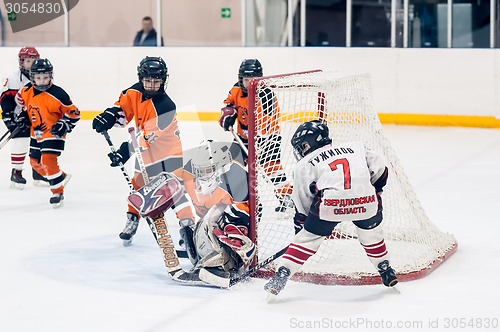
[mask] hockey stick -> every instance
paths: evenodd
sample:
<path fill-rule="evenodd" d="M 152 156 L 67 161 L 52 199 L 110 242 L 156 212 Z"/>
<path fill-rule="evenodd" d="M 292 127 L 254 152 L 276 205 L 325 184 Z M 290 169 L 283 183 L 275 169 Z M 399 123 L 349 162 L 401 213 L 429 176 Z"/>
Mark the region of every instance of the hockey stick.
<path fill-rule="evenodd" d="M 119 164 L 120 169 L 127 182 L 128 185 L 131 193 L 135 191 L 135 189 L 128 174 L 126 169 L 125 168 L 124 164 L 120 161 Z M 116 153 L 117 151 L 113 144 L 107 131 L 103 131 L 102 133 L 106 140 L 112 152 L 112 153 Z"/>
<path fill-rule="evenodd" d="M 257 271 L 262 268 L 269 264 L 284 254 L 288 248 L 288 246 L 287 246 L 271 256 L 266 259 L 262 261 L 258 264 L 241 275 L 230 279 L 229 283 L 229 287 L 230 287 L 250 277 Z"/>
<path fill-rule="evenodd" d="M 248 157 L 248 151 L 247 147 L 246 147 L 241 139 L 234 131 L 232 125 L 230 128 L 230 131 L 233 136 L 237 142 L 238 144 Z"/>
<path fill-rule="evenodd" d="M 183 270 L 179 262 L 178 255 L 175 249 L 171 235 L 163 213 L 160 213 L 159 215 L 152 218 L 148 222 L 158 245 L 162 250 L 163 258 L 168 274 L 173 280 L 184 283 L 203 285 L 208 285 L 200 279 L 199 280 L 198 271 L 192 272 L 187 272 Z M 144 163 L 136 136 L 134 127 L 129 127 L 129 132 L 139 166 L 145 183 L 149 183 L 150 180 Z"/>
<path fill-rule="evenodd" d="M 6 133 L 4 133 L 0 139 L 0 149 L 4 147 L 11 138 L 20 131 L 20 127 L 18 125 L 11 133 L 9 129 Z M 3 139 L 6 137 L 7 137 L 5 140 Z"/>
<path fill-rule="evenodd" d="M 256 272 L 272 262 L 284 254 L 288 248 L 287 246 L 269 257 L 258 264 L 252 268 L 248 270 L 242 274 L 231 278 L 228 272 L 210 268 L 201 268 L 199 273 L 200 279 L 206 282 L 219 287 L 224 288 L 228 288 L 240 282 L 249 278 Z"/>
<path fill-rule="evenodd" d="M 122 172 L 122 174 L 127 182 L 128 185 L 131 193 L 135 192 L 135 189 L 124 165 L 121 161 L 119 164 L 119 166 Z M 109 146 L 111 151 L 114 153 L 117 151 L 113 144 L 109 135 L 107 131 L 103 131 L 102 133 L 106 140 Z M 188 258 L 187 253 L 186 251 L 177 251 L 177 253 L 178 257 L 183 258 Z M 148 219 L 150 218 L 146 218 L 147 222 L 151 229 L 151 220 Z M 124 241 L 124 245 L 127 246 L 131 244 L 131 240 L 126 244 L 125 244 L 127 240 L 122 240 Z M 153 234 L 155 236 L 155 240 L 157 240 L 155 231 Z"/>

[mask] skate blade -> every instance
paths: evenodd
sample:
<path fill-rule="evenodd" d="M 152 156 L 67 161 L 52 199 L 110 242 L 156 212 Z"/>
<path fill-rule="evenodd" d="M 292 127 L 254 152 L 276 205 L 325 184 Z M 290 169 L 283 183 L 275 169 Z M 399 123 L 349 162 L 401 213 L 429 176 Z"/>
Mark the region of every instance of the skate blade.
<path fill-rule="evenodd" d="M 41 180 L 34 180 L 33 182 L 33 186 L 38 187 L 50 187 L 50 184 L 48 182 Z"/>
<path fill-rule="evenodd" d="M 10 187 L 12 189 L 23 190 L 25 186 L 25 184 L 13 182 L 11 182 Z"/>
<path fill-rule="evenodd" d="M 124 247 L 128 247 L 132 245 L 133 244 L 132 242 L 132 238 L 131 238 L 127 240 L 123 240 L 123 245 Z"/>
<path fill-rule="evenodd" d="M 71 174 L 65 173 L 66 175 L 63 181 L 62 185 L 65 187 L 70 180 L 72 176 Z"/>
<path fill-rule="evenodd" d="M 401 294 L 401 291 L 398 285 L 393 286 L 391 287 L 397 294 Z"/>
<path fill-rule="evenodd" d="M 278 301 L 278 296 L 269 292 L 267 292 L 266 301 L 269 304 L 277 303 Z"/>
<path fill-rule="evenodd" d="M 62 201 L 58 203 L 51 203 L 51 204 L 54 209 L 57 209 L 63 207 L 64 205 L 63 201 Z"/>

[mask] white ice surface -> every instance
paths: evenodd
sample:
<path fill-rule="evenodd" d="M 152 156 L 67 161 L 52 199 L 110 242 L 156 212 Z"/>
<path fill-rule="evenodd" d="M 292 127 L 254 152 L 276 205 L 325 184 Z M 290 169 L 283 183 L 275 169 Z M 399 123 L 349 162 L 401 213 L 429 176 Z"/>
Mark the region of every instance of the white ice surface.
<path fill-rule="evenodd" d="M 29 183 L 23 191 L 9 189 L 10 163 L 10 144 L 0 150 L 0 331 L 193 331 L 198 328 L 208 331 L 264 331 L 329 330 L 381 330 L 388 327 L 394 330 L 401 324 L 408 330 L 450 330 L 446 324 L 459 324 L 461 319 L 496 319 L 500 319 L 498 304 L 500 293 L 496 280 L 500 274 L 499 260 L 500 202 L 500 130 L 489 129 L 395 126 L 384 126 L 430 219 L 442 230 L 454 234 L 459 244 L 457 252 L 428 276 L 422 279 L 400 284 L 401 295 L 380 285 L 368 286 L 324 286 L 290 282 L 281 294 L 277 303 L 268 304 L 263 290 L 264 280 L 254 279 L 236 286 L 230 290 L 185 286 L 172 282 L 166 274 L 160 252 L 146 224 L 142 223 L 131 247 L 123 247 L 117 235 L 124 226 L 127 185 L 118 169 L 109 167 L 107 144 L 101 136 L 92 131 L 90 121 L 82 121 L 68 138 L 66 150 L 60 160 L 61 169 L 74 175 L 66 189 L 65 207 L 55 210 L 47 203 L 50 196 L 49 188 L 33 187 L 28 162 L 24 173 Z M 204 138 L 232 139 L 214 123 L 182 122 L 180 126 L 185 148 L 193 147 Z M 113 129 L 111 133 L 116 145 L 126 138 L 126 130 Z M 177 223 L 170 223 L 173 235 L 178 236 Z"/>

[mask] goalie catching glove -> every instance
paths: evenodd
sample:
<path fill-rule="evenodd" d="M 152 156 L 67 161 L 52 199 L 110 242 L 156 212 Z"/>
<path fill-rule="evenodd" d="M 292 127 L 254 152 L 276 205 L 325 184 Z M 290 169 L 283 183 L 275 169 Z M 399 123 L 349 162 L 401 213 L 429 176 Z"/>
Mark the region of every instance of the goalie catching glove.
<path fill-rule="evenodd" d="M 201 221 L 197 223 L 194 233 L 195 244 L 199 260 L 197 267 L 202 268 L 215 268 L 219 267 L 225 271 L 238 271 L 242 268 L 246 268 L 251 263 L 255 253 L 255 245 L 248 236 L 248 228 L 244 225 L 237 225 L 228 222 L 224 205 L 214 205 L 207 213 Z"/>
<path fill-rule="evenodd" d="M 242 265 L 245 269 L 250 265 L 255 253 L 255 246 L 253 242 L 248 237 L 248 231 L 247 227 L 243 226 L 236 226 L 231 224 L 227 224 L 223 230 L 218 228 L 214 229 L 213 232 L 222 245 L 228 246 L 241 260 Z"/>

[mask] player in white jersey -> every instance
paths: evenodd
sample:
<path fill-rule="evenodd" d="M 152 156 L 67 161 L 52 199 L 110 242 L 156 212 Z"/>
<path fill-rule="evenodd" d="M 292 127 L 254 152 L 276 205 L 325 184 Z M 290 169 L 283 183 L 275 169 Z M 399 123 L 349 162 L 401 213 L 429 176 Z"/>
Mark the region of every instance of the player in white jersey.
<path fill-rule="evenodd" d="M 294 181 L 292 197 L 296 208 L 294 220 L 296 231 L 295 237 L 280 261 L 276 274 L 264 287 L 267 292 L 276 295 L 283 289 L 287 281 L 319 248 L 323 240 L 330 235 L 338 223 L 348 221 L 355 224 L 360 242 L 370 260 L 380 273 L 384 286 L 394 287 L 398 281 L 394 270 L 390 267 L 388 252 L 385 244 L 383 230 L 380 224 L 382 220 L 382 207 L 381 194 L 387 180 L 388 170 L 380 156 L 366 148 L 362 142 L 343 143 L 332 145 L 327 126 L 317 120 L 300 124 L 291 140 L 295 156 L 298 161 L 294 171 Z"/>
<path fill-rule="evenodd" d="M 0 105 L 2 109 L 2 119 L 10 132 L 14 132 L 18 126 L 18 117 L 22 110 L 24 103 L 18 93 L 29 81 L 29 71 L 34 60 L 40 58 L 38 51 L 33 47 L 22 47 L 18 54 L 19 69 L 8 76 L 2 82 L 2 86 L 0 86 Z M 11 188 L 23 189 L 26 183 L 26 179 L 22 175 L 22 171 L 24 163 L 29 147 L 29 142 L 30 132 L 29 128 L 25 127 L 17 130 L 12 137 L 11 152 L 11 162 L 12 166 L 11 181 Z M 35 184 L 41 181 L 46 181 L 43 177 L 34 171 L 33 176 Z"/>

